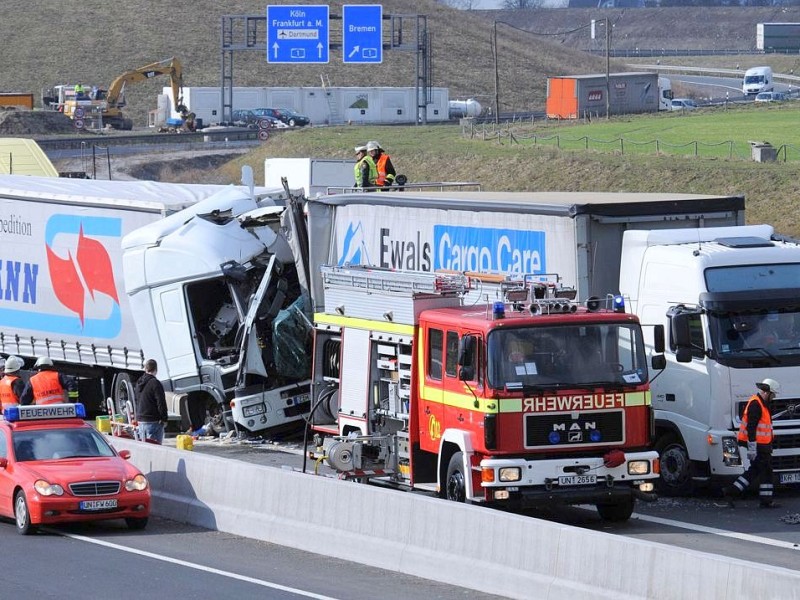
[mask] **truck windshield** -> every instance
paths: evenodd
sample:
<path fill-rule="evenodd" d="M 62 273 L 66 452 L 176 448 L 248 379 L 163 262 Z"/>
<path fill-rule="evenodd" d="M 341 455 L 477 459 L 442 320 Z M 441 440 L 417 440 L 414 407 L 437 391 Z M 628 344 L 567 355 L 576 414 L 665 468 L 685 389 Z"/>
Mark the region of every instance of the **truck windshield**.
<path fill-rule="evenodd" d="M 787 363 L 800 364 L 800 306 L 766 312 L 711 312 L 708 316 L 712 347 L 721 363 L 727 360 L 741 360 L 749 364 L 756 363 L 782 364 Z"/>
<path fill-rule="evenodd" d="M 520 390 L 544 388 L 595 387 L 629 385 L 639 385 L 647 380 L 646 356 L 640 326 L 628 324 L 591 324 L 587 325 L 565 325 L 546 327 L 504 328 L 491 332 L 488 338 L 488 382 L 493 389 Z"/>

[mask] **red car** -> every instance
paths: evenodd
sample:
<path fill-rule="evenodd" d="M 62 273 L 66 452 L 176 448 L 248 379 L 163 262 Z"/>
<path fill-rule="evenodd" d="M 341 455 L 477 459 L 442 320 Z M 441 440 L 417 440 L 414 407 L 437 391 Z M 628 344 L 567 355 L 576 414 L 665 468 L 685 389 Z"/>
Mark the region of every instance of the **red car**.
<path fill-rule="evenodd" d="M 0 515 L 14 519 L 18 533 L 25 535 L 35 532 L 38 526 L 85 521 L 125 519 L 128 528 L 138 530 L 146 527 L 150 511 L 151 495 L 147 478 L 128 461 L 131 452 L 124 450 L 118 452 L 89 424 L 82 420 L 86 412 L 82 404 L 52 404 L 54 405 L 9 407 L 4 410 L 5 420 L 0 419 Z"/>

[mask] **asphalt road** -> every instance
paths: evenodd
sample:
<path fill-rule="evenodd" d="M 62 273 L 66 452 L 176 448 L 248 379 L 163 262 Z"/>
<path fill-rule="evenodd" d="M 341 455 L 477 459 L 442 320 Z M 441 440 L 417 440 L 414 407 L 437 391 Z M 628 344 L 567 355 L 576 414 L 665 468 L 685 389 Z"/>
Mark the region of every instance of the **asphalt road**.
<path fill-rule="evenodd" d="M 335 552 L 314 554 L 152 517 L 149 527 L 143 532 L 129 532 L 123 524 L 114 521 L 44 530 L 32 536 L 19 536 L 10 521 L 0 522 L 0 545 L 5 555 L 0 597 L 5 600 L 28 599 L 89 600 L 93 599 L 140 600 L 146 598 L 209 599 L 261 599 L 374 600 L 379 597 L 400 600 L 492 600 L 500 597 L 335 559 Z"/>

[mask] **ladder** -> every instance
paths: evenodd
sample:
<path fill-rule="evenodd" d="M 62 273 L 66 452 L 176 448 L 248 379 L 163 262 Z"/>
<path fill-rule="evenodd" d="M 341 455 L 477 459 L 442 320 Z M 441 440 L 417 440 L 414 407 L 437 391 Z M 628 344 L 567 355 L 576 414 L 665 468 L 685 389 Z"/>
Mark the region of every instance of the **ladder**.
<path fill-rule="evenodd" d="M 329 114 L 328 124 L 331 125 L 343 123 L 343 117 L 339 110 L 339 104 L 333 96 L 333 92 L 330 88 L 330 82 L 322 73 L 320 75 L 323 93 L 328 104 Z"/>
<path fill-rule="evenodd" d="M 398 271 L 365 266 L 336 267 L 323 265 L 321 269 L 324 288 L 335 287 L 357 289 L 362 291 L 405 295 L 412 294 L 460 295 L 466 294 L 470 286 L 468 277 L 459 273 L 448 274 L 407 271 Z"/>

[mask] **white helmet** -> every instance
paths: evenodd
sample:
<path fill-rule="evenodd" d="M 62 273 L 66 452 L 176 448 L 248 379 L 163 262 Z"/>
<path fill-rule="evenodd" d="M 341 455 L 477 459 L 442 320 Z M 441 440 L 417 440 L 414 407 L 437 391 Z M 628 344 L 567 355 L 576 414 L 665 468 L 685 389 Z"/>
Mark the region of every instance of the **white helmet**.
<path fill-rule="evenodd" d="M 34 369 L 39 369 L 46 366 L 52 367 L 54 364 L 51 358 L 42 356 L 44 357 L 38 357 L 34 365 Z"/>
<path fill-rule="evenodd" d="M 5 373 L 9 374 L 16 372 L 23 367 L 24 363 L 22 359 L 14 355 L 8 357 L 5 361 Z"/>
<path fill-rule="evenodd" d="M 757 387 L 763 391 L 767 392 L 771 392 L 775 394 L 780 393 L 781 389 L 780 383 L 773 379 L 769 378 L 765 378 L 763 381 L 757 384 Z"/>
<path fill-rule="evenodd" d="M 369 141 L 366 146 L 368 152 L 376 150 L 380 150 L 381 148 L 380 144 L 376 141 Z"/>

